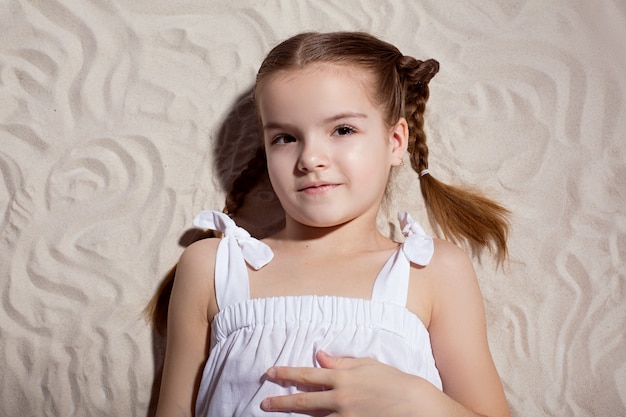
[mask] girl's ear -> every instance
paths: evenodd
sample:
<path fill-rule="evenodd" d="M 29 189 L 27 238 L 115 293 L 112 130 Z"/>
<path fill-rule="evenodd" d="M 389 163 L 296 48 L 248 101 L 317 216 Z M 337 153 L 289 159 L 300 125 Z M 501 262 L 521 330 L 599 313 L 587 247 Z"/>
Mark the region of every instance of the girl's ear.
<path fill-rule="evenodd" d="M 409 134 L 408 131 L 408 124 L 405 118 L 401 117 L 398 121 L 392 128 L 390 131 L 390 135 L 389 139 L 392 145 L 391 162 L 393 166 L 398 166 L 402 163 L 404 155 L 407 151 Z"/>

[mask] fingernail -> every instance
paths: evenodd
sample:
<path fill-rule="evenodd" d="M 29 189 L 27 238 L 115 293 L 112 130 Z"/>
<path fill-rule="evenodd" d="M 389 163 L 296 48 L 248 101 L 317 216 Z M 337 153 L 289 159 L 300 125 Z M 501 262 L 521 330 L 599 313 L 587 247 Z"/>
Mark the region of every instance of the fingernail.
<path fill-rule="evenodd" d="M 320 349 L 321 350 L 318 350 L 316 357 L 319 358 L 328 358 L 329 355 L 324 351 Z"/>
<path fill-rule="evenodd" d="M 270 379 L 275 377 L 276 373 L 275 369 L 272 367 L 266 371 L 266 374 Z"/>
<path fill-rule="evenodd" d="M 266 410 L 264 411 L 269 411 L 270 409 L 270 402 L 268 398 L 265 398 L 261 403 L 261 409 Z"/>

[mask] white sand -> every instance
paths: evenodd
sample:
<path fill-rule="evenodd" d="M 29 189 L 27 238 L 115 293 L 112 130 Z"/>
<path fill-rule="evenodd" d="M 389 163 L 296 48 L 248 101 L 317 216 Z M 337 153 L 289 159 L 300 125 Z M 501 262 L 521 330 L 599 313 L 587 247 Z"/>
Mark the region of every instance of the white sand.
<path fill-rule="evenodd" d="M 158 0 L 142 1 L 5 0 L 0 7 L 0 279 L 2 302 L 0 317 L 0 416 L 143 416 L 149 413 L 154 378 L 161 360 L 162 342 L 141 319 L 141 310 L 182 250 L 179 242 L 197 210 L 223 207 L 222 186 L 244 162 L 239 152 L 250 137 L 250 115 L 240 108 L 242 120 L 231 114 L 239 97 L 249 88 L 262 57 L 275 42 L 303 30 L 367 30 L 399 46 L 407 54 L 440 60 L 442 71 L 432 82 L 428 122 L 431 147 L 431 171 L 442 180 L 477 184 L 512 209 L 511 262 L 505 271 L 495 271 L 489 259 L 477 265 L 486 302 L 492 351 L 515 416 L 626 416 L 626 25 L 626 4 L 621 0 L 452 1 L 446 0 L 291 2 Z M 405 208 L 425 222 L 417 185 L 408 169 L 399 175 L 394 203 L 383 222 L 392 221 L 395 208 Z M 223 144 L 218 158 L 214 157 L 215 144 Z M 256 200 L 271 203 L 261 191 Z"/>

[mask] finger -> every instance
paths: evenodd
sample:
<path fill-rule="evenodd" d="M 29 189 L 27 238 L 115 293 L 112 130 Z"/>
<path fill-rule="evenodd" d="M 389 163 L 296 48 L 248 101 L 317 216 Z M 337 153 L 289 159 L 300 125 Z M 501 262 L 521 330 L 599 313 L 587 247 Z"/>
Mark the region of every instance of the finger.
<path fill-rule="evenodd" d="M 301 411 L 332 411 L 334 408 L 331 391 L 320 391 L 316 392 L 310 392 L 293 394 L 273 397 L 269 397 L 263 400 L 260 407 L 265 411 L 281 411 L 285 412 L 290 411 L 296 412 Z"/>
<path fill-rule="evenodd" d="M 338 369 L 342 367 L 342 363 L 346 362 L 342 360 L 347 358 L 342 358 L 330 355 L 323 350 L 319 350 L 316 354 L 316 358 L 319 363 L 323 368 L 332 369 Z"/>
<path fill-rule="evenodd" d="M 316 358 L 319 363 L 322 367 L 328 369 L 350 369 L 355 367 L 360 364 L 362 364 L 370 359 L 364 358 L 340 357 L 330 355 L 323 350 L 319 350 L 316 354 Z"/>
<path fill-rule="evenodd" d="M 276 366 L 268 369 L 266 373 L 269 379 L 276 381 L 287 381 L 297 383 L 327 387 L 332 387 L 331 370 L 321 368 L 305 367 L 294 367 Z"/>

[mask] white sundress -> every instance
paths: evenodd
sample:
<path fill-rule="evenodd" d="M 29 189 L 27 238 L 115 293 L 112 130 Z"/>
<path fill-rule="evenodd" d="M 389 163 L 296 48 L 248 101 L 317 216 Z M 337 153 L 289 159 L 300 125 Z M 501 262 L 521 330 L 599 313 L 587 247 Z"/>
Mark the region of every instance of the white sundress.
<path fill-rule="evenodd" d="M 258 270 L 271 261 L 273 253 L 267 245 L 252 237 L 225 214 L 214 211 L 203 211 L 193 221 L 197 227 L 221 231 L 224 235 L 217 249 L 215 272 L 215 290 L 220 311 L 215 316 L 211 325 L 210 353 L 204 369 L 196 403 L 196 417 L 275 416 L 317 416 L 325 413 L 275 413 L 262 411 L 259 404 L 267 397 L 312 390 L 317 388 L 276 383 L 267 379 L 264 374 L 271 365 L 320 367 L 314 356 L 320 348 L 332 356 L 369 357 L 426 379 L 441 390 L 441 380 L 432 354 L 429 333 L 419 318 L 406 307 L 411 262 L 421 265 L 428 265 L 434 250 L 433 241 L 407 213 L 399 212 L 399 218 L 406 240 L 391 256 L 377 277 L 370 300 L 332 296 L 283 296 L 250 300 L 247 264 Z"/>

